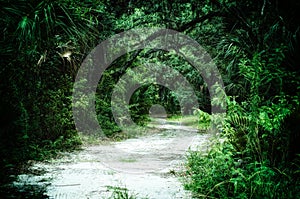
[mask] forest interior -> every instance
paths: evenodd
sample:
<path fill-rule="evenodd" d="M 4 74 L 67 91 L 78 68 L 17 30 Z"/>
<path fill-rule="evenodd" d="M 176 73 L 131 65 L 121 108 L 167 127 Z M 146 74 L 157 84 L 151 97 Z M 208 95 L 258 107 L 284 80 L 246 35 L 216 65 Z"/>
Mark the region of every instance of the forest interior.
<path fill-rule="evenodd" d="M 101 142 L 121 141 L 140 136 L 139 132 L 151 124 L 151 116 L 163 116 L 172 126 L 178 120 L 198 129 L 198 135 L 209 134 L 210 147 L 206 153 L 200 150 L 187 150 L 182 159 L 186 160 L 181 171 L 172 172 L 182 179 L 182 187 L 190 192 L 192 198 L 300 198 L 300 18 L 296 17 L 300 7 L 300 2 L 296 0 L 240 0 L 156 0 L 150 1 L 114 0 L 55 0 L 1 0 L 0 76 L 0 157 L 0 198 L 49 198 L 45 193 L 45 188 L 30 186 L 21 188 L 13 185 L 19 175 L 27 171 L 33 164 L 61 158 L 62 154 L 76 152 L 84 146 Z M 125 189 L 115 187 L 110 198 L 139 198 Z M 98 64 L 102 66 L 103 71 L 92 68 Z M 97 57 L 98 53 L 106 55 Z"/>

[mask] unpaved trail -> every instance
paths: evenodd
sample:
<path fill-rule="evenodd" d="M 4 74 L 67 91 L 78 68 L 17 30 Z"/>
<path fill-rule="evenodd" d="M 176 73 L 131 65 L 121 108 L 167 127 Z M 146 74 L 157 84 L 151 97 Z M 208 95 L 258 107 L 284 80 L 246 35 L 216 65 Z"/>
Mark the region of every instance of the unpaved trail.
<path fill-rule="evenodd" d="M 41 175 L 30 175 L 28 174 L 20 175 L 16 185 L 29 184 L 48 184 L 46 193 L 50 198 L 65 199 L 90 199 L 109 198 L 112 194 L 107 187 L 126 187 L 130 193 L 137 194 L 137 198 L 166 199 L 187 198 L 191 198 L 191 194 L 184 190 L 182 184 L 179 179 L 174 173 L 183 170 L 184 156 L 188 148 L 193 150 L 197 148 L 204 151 L 207 147 L 208 134 L 199 134 L 195 129 L 187 127 L 175 122 L 168 122 L 164 119 L 156 119 L 150 124 L 157 129 L 157 132 L 144 136 L 119 142 L 114 142 L 103 145 L 95 145 L 86 147 L 81 151 L 66 154 L 63 158 L 57 159 L 47 163 L 38 163 L 32 166 L 31 170 L 42 170 L 47 171 Z"/>

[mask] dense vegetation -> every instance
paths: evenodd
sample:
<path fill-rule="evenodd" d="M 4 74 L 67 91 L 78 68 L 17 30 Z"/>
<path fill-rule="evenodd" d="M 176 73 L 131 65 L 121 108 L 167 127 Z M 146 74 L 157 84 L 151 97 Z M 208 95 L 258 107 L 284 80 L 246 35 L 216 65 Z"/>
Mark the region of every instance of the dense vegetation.
<path fill-rule="evenodd" d="M 195 197 L 220 198 L 295 198 L 300 197 L 299 170 L 300 111 L 299 99 L 300 95 L 299 40 L 299 19 L 295 18 L 295 13 L 300 9 L 300 4 L 295 0 L 280 1 L 276 0 L 266 0 L 255 2 L 249 0 L 237 1 L 231 0 L 177 1 L 130 1 L 86 0 L 82 1 L 64 0 L 51 1 L 47 0 L 1 0 L 1 37 L 0 100 L 1 126 L 0 139 L 1 171 L 0 178 L 2 183 L 10 181 L 9 175 L 17 172 L 27 160 L 41 160 L 53 155 L 59 150 L 73 149 L 80 144 L 80 138 L 75 128 L 72 113 L 72 90 L 76 73 L 83 59 L 97 44 L 115 34 L 138 27 L 163 27 L 183 32 L 200 43 L 212 56 L 221 73 L 225 86 L 227 106 L 227 113 L 223 126 L 218 127 L 222 138 L 222 143 L 215 140 L 211 150 L 205 155 L 199 152 L 192 152 L 188 157 L 186 187 L 195 193 Z M 156 51 L 144 49 L 126 54 L 114 62 L 105 72 L 98 85 L 96 99 L 96 107 L 99 123 L 107 136 L 113 136 L 121 130 L 115 122 L 111 110 L 111 96 L 112 90 L 120 77 L 132 69 L 147 61 L 152 63 L 159 62 L 171 66 L 185 76 L 195 90 L 201 110 L 210 113 L 211 103 L 222 106 L 217 99 L 210 100 L 207 86 L 197 71 L 186 61 L 170 52 Z M 146 120 L 145 115 L 153 104 L 162 104 L 171 115 L 179 112 L 179 102 L 173 92 L 162 86 L 151 84 L 139 88 L 133 95 L 130 102 L 130 108 L 133 119 L 142 124 Z M 215 120 L 218 116 L 212 116 L 211 121 Z"/>

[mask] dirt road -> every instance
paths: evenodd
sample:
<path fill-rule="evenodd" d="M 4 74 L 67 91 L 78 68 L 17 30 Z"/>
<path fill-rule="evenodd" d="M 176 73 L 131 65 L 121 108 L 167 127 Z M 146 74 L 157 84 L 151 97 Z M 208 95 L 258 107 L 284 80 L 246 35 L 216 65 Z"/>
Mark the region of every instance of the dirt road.
<path fill-rule="evenodd" d="M 54 160 L 48 163 L 38 163 L 32 166 L 32 170 L 44 170 L 44 174 L 34 175 L 23 174 L 19 176 L 19 180 L 15 185 L 30 184 L 48 184 L 46 193 L 50 198 L 61 199 L 109 198 L 112 194 L 111 190 L 117 187 L 127 188 L 132 196 L 136 194 L 137 198 L 165 199 L 186 198 L 191 198 L 190 193 L 184 190 L 179 178 L 176 173 L 183 170 L 184 156 L 188 148 L 193 150 L 198 147 L 204 151 L 207 145 L 208 134 L 199 134 L 196 129 L 187 127 L 175 122 L 168 122 L 164 119 L 155 119 L 151 126 L 157 128 L 156 133 L 152 133 L 147 135 L 132 139 L 128 139 L 120 142 L 114 142 L 107 144 L 89 146 L 78 152 L 68 153 L 62 158 Z"/>

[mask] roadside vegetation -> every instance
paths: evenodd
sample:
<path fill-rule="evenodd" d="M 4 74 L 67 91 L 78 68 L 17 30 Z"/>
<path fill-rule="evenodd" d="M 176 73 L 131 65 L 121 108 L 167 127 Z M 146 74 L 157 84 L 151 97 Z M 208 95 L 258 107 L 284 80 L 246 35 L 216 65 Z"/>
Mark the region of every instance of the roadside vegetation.
<path fill-rule="evenodd" d="M 209 128 L 210 128 L 211 124 L 211 115 L 199 109 L 198 109 L 194 111 L 193 115 L 184 116 L 180 115 L 174 115 L 166 119 L 169 121 L 173 122 L 177 122 L 178 124 L 198 129 L 199 132 L 206 133 Z"/>
<path fill-rule="evenodd" d="M 6 184 L 14 180 L 17 174 L 23 171 L 29 160 L 43 160 L 56 156 L 61 150 L 74 150 L 89 139 L 76 131 L 72 113 L 72 96 L 74 79 L 82 61 L 95 46 L 111 36 L 133 28 L 144 27 L 159 27 L 173 29 L 189 36 L 198 42 L 211 55 L 221 74 L 225 88 L 227 106 L 218 99 L 210 99 L 208 86 L 199 73 L 187 61 L 171 52 L 157 51 L 146 49 L 128 53 L 118 59 L 106 70 L 97 87 L 96 100 L 97 118 L 106 136 L 115 140 L 129 138 L 116 123 L 111 110 L 111 94 L 121 76 L 144 63 L 162 63 L 180 72 L 191 83 L 199 103 L 199 109 L 194 110 L 193 116 L 183 118 L 182 122 L 207 131 L 216 118 L 211 113 L 211 105 L 227 108 L 226 116 L 222 125 L 216 127 L 219 133 L 213 141 L 211 150 L 206 155 L 199 152 L 190 152 L 187 157 L 185 187 L 193 192 L 195 198 L 300 198 L 300 150 L 299 146 L 300 134 L 300 71 L 299 18 L 295 17 L 300 7 L 297 0 L 278 1 L 274 0 L 266 0 L 255 2 L 248 0 L 239 1 L 227 0 L 154 1 L 64 0 L 51 1 L 47 0 L 32 1 L 24 0 L 1 0 L 0 23 L 2 28 L 0 43 L 1 66 L 0 71 L 0 120 L 1 124 L 0 139 L 0 185 L 0 195 L 9 198 L 18 198 L 14 190 L 8 190 Z M 156 84 L 149 84 L 138 88 L 131 97 L 129 107 L 133 120 L 141 126 L 149 122 L 149 109 L 155 104 L 159 104 L 165 108 L 167 114 L 174 117 L 169 120 L 176 121 L 180 116 L 180 103 L 173 91 Z M 115 189 L 122 195 L 127 190 Z M 37 189 L 34 194 L 41 196 Z M 141 81 L 137 75 L 135 81 Z"/>

